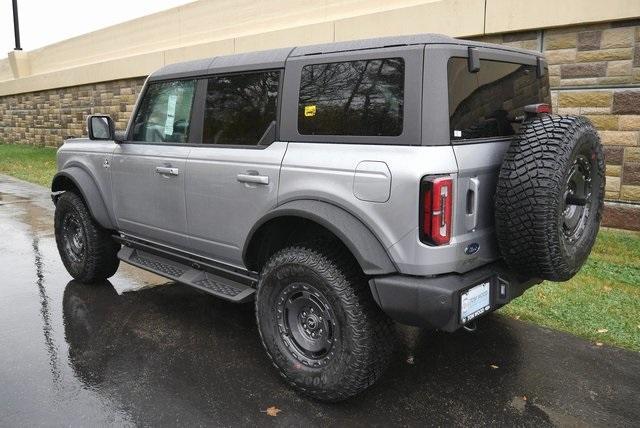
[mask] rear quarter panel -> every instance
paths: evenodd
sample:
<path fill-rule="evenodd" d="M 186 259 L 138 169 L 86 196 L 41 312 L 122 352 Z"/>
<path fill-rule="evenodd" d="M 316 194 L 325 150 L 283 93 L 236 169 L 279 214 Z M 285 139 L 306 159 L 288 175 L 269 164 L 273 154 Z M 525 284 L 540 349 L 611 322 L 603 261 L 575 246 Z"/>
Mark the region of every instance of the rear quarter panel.
<path fill-rule="evenodd" d="M 282 164 L 278 202 L 280 204 L 299 199 L 314 199 L 329 202 L 346 210 L 361 220 L 374 234 L 386 248 L 390 248 L 407 235 L 417 231 L 419 208 L 418 204 L 420 179 L 425 175 L 455 173 L 457 166 L 452 146 L 432 147 L 336 144 L 324 143 L 294 143 L 289 144 Z M 362 161 L 381 162 L 386 164 L 391 174 L 391 188 L 389 198 L 384 202 L 372 202 L 360 199 L 355 195 L 354 188 L 355 170 Z"/>
<path fill-rule="evenodd" d="M 362 221 L 374 234 L 387 250 L 392 260 L 401 273 L 413 275 L 433 275 L 451 272 L 465 272 L 495 260 L 497 256 L 493 224 L 493 195 L 498 172 L 502 157 L 508 145 L 507 141 L 499 143 L 460 146 L 399 146 L 297 143 L 290 143 L 282 165 L 278 204 L 299 199 L 314 199 L 329 202 L 346 210 Z M 450 244 L 436 247 L 421 243 L 419 236 L 419 185 L 422 177 L 434 174 L 450 174 L 454 180 L 454 202 L 453 237 Z M 387 202 L 372 202 L 359 199 L 354 192 L 355 170 L 362 161 L 385 162 L 391 174 L 391 191 Z M 465 222 L 469 178 L 476 178 L 479 183 L 477 226 L 469 231 Z M 466 254 L 465 250 L 470 243 L 479 243 L 479 250 L 474 254 Z"/>

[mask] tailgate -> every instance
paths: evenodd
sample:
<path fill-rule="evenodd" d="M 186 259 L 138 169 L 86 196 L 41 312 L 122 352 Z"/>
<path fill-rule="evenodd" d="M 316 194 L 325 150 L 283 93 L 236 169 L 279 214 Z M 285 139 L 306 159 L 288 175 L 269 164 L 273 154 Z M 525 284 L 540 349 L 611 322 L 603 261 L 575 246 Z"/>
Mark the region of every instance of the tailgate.
<path fill-rule="evenodd" d="M 454 224 L 453 233 L 456 238 L 464 241 L 484 235 L 488 232 L 492 233 L 494 224 L 494 212 L 493 207 L 495 190 L 500 167 L 505 152 L 510 144 L 510 139 L 500 141 L 494 141 L 490 143 L 459 145 L 454 146 L 454 152 L 459 170 L 455 195 Z M 491 254 L 484 253 L 484 257 L 493 258 L 498 258 L 495 245 L 491 245 Z"/>

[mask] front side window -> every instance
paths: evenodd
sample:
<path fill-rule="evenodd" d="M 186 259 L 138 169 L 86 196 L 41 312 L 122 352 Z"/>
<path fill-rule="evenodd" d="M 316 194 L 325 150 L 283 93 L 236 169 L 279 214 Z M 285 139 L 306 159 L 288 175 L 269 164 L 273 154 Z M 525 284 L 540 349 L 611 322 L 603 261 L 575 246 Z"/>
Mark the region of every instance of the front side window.
<path fill-rule="evenodd" d="M 471 74 L 468 69 L 468 60 L 464 58 L 450 58 L 448 65 L 448 76 L 450 131 L 452 140 L 503 137 L 511 136 L 517 132 L 521 121 L 516 119 L 523 115 L 525 105 L 541 103 L 550 103 L 549 76 L 537 77 L 536 66 L 488 60 L 480 60 L 480 71 Z"/>
<path fill-rule="evenodd" d="M 133 123 L 133 141 L 163 143 L 186 143 L 188 139 L 188 133 L 196 80 L 180 80 L 168 82 L 151 83 L 145 94 Z"/>
<path fill-rule="evenodd" d="M 277 103 L 279 80 L 279 71 L 264 72 L 212 77 L 208 79 L 203 134 L 203 144 L 252 145 L 262 144 L 263 136 L 275 125 L 277 110 Z"/>
<path fill-rule="evenodd" d="M 404 112 L 404 77 L 405 73 L 404 60 L 400 58 L 386 58 L 307 65 L 302 68 L 298 110 L 298 131 L 304 135 L 398 136 L 402 133 Z"/>

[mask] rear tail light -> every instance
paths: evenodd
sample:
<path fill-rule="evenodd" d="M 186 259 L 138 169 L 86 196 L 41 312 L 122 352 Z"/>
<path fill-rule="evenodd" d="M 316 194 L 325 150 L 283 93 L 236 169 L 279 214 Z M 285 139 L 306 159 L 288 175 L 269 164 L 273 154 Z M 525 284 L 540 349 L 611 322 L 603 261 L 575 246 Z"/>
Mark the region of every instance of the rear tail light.
<path fill-rule="evenodd" d="M 421 181 L 420 204 L 420 237 L 423 242 L 433 245 L 438 245 L 449 244 L 451 237 L 452 219 L 453 182 L 451 177 L 426 177 Z"/>
<path fill-rule="evenodd" d="M 524 109 L 525 113 L 530 114 L 536 115 L 539 114 L 550 114 L 552 113 L 552 109 L 550 105 L 545 103 L 541 103 L 539 104 L 533 104 L 525 106 Z"/>

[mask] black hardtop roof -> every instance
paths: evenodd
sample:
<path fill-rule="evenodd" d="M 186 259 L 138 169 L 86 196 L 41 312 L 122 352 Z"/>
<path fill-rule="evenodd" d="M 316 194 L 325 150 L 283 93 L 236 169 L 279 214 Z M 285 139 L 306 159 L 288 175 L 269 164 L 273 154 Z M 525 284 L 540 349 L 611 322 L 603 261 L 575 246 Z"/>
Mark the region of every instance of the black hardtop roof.
<path fill-rule="evenodd" d="M 388 47 L 433 44 L 446 44 L 483 47 L 513 52 L 526 55 L 543 56 L 538 52 L 506 46 L 459 39 L 439 34 L 426 33 L 417 35 L 384 37 L 313 45 L 289 48 L 284 48 L 221 56 L 172 64 L 165 66 L 154 72 L 149 76 L 149 80 L 162 80 L 203 75 L 278 68 L 283 68 L 287 58 L 321 54 L 376 49 Z"/>

